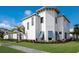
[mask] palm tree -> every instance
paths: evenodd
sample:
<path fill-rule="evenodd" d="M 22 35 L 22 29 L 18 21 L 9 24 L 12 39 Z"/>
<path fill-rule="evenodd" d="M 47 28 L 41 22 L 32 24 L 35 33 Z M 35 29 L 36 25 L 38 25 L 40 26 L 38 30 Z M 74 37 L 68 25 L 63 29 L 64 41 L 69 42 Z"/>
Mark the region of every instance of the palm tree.
<path fill-rule="evenodd" d="M 22 39 L 22 34 L 25 34 L 25 29 L 23 25 L 19 25 L 21 26 L 16 26 L 16 30 L 19 32 L 18 35 L 18 36 L 17 41 L 18 43 L 18 39 L 22 40 L 20 39 Z"/>
<path fill-rule="evenodd" d="M 0 37 L 2 40 L 4 36 L 4 32 L 2 31 L 0 31 Z"/>
<path fill-rule="evenodd" d="M 76 39 L 79 39 L 78 36 L 79 38 L 79 24 L 76 24 L 74 27 L 74 34 L 76 35 Z"/>

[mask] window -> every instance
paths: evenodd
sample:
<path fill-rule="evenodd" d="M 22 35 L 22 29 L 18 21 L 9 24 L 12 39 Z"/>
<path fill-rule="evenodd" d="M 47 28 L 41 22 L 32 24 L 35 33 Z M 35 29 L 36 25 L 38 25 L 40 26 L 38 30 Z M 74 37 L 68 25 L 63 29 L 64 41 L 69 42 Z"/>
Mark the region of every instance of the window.
<path fill-rule="evenodd" d="M 42 31 L 40 31 L 39 38 L 41 38 L 41 40 L 44 40 L 44 32 Z"/>
<path fill-rule="evenodd" d="M 27 30 L 29 30 L 29 21 L 27 24 Z"/>
<path fill-rule="evenodd" d="M 53 34 L 53 32 L 52 31 L 48 31 L 48 39 L 51 40 L 52 40 Z"/>
<path fill-rule="evenodd" d="M 67 39 L 67 33 L 65 31 L 64 35 L 65 33 L 65 39 Z"/>
<path fill-rule="evenodd" d="M 59 34 L 62 34 L 62 32 L 59 32 Z"/>
<path fill-rule="evenodd" d="M 34 25 L 34 20 L 32 16 L 32 25 Z"/>
<path fill-rule="evenodd" d="M 57 25 L 57 18 L 55 18 L 55 22 Z"/>
<path fill-rule="evenodd" d="M 41 17 L 41 23 L 43 23 L 43 17 Z"/>
<path fill-rule="evenodd" d="M 58 33 L 59 32 L 55 31 L 55 39 L 58 40 L 58 39 L 57 36 L 58 38 Z"/>

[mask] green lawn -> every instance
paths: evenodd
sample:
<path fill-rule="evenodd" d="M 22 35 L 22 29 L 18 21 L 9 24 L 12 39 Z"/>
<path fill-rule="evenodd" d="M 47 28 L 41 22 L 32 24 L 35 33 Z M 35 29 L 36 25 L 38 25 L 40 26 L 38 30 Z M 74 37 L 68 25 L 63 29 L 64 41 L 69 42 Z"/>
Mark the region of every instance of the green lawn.
<path fill-rule="evenodd" d="M 60 53 L 74 53 L 79 52 L 79 42 L 75 41 L 77 42 L 72 42 L 74 41 L 65 43 L 52 44 L 47 44 L 35 43 L 25 42 L 15 43 L 11 43 L 13 44 L 27 47 L 31 48 L 35 48 L 36 49 L 45 51 L 49 52 Z"/>
<path fill-rule="evenodd" d="M 70 42 L 62 43 L 54 44 L 56 43 L 52 44 L 44 44 L 38 43 L 24 42 L 17 43 L 15 42 L 11 42 L 10 44 L 23 46 L 36 49 L 49 52 L 60 53 L 74 53 L 79 52 L 79 41 L 72 41 Z M 7 40 L 6 42 L 8 42 Z"/>
<path fill-rule="evenodd" d="M 1 46 L 0 47 L 0 53 L 20 53 L 22 52 L 14 49 Z"/>

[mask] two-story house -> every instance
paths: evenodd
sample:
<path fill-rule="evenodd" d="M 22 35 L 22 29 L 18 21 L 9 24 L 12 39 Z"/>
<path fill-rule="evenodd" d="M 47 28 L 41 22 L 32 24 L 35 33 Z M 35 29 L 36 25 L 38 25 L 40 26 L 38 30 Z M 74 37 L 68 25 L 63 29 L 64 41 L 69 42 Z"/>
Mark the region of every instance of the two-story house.
<path fill-rule="evenodd" d="M 69 39 L 69 28 L 70 30 L 69 26 L 70 22 L 64 15 L 59 15 L 60 12 L 59 11 L 57 8 L 48 7 L 44 7 L 40 9 L 36 11 L 37 12 L 23 19 L 22 24 L 25 28 L 25 35 L 27 40 L 43 41 L 47 42 L 52 41 L 62 40 L 66 40 Z"/>

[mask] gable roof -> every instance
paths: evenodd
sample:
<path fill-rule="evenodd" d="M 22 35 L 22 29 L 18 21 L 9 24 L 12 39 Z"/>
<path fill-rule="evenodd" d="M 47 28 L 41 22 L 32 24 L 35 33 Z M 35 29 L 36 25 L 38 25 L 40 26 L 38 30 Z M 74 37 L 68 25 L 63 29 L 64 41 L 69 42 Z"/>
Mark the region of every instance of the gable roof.
<path fill-rule="evenodd" d="M 36 15 L 39 16 L 37 13 L 33 13 L 33 14 L 24 18 L 23 18 L 22 22 L 23 21 L 31 17 Z"/>
<path fill-rule="evenodd" d="M 67 17 L 63 15 L 59 15 L 58 17 L 57 15 L 57 19 L 59 17 L 64 17 L 70 24 L 70 22 Z"/>
<path fill-rule="evenodd" d="M 41 8 L 35 11 L 38 13 L 39 13 L 46 10 L 52 10 L 53 12 L 53 10 L 57 12 L 58 14 L 59 12 L 59 11 L 56 7 L 50 6 L 46 6 Z"/>

